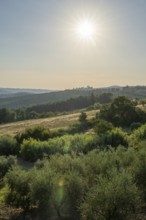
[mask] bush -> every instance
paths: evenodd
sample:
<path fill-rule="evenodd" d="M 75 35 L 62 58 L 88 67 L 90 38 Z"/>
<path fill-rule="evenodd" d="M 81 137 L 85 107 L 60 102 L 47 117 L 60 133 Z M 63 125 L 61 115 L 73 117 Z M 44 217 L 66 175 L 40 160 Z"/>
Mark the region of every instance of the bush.
<path fill-rule="evenodd" d="M 112 130 L 113 127 L 112 124 L 104 120 L 101 120 L 97 121 L 97 122 L 94 129 L 96 133 L 100 135 L 101 134 L 103 134 L 107 132 L 108 131 Z"/>
<path fill-rule="evenodd" d="M 103 106 L 103 107 L 100 112 L 100 116 L 101 118 L 110 122 L 116 126 L 128 127 L 134 122 L 142 122 L 140 123 L 146 122 L 146 113 L 140 109 L 136 108 L 134 102 L 126 97 L 122 96 L 118 96 L 120 97 L 115 98 L 111 104 L 112 105 L 107 106 Z"/>
<path fill-rule="evenodd" d="M 98 146 L 96 145 L 98 138 L 94 135 L 89 135 L 83 134 L 77 135 L 65 135 L 61 137 L 51 138 L 47 141 L 38 141 L 31 138 L 27 140 L 24 140 L 20 147 L 20 156 L 25 160 L 33 162 L 37 160 L 38 159 L 43 159 L 45 156 L 48 157 L 55 154 L 64 154 L 68 153 L 72 155 L 79 155 L 85 153 L 87 153 L 93 149 L 94 149 Z"/>
<path fill-rule="evenodd" d="M 45 128 L 46 127 L 36 126 L 38 127 L 30 128 L 26 129 L 26 131 L 22 133 L 20 133 L 17 135 L 16 136 L 17 141 L 20 145 L 22 143 L 24 139 L 27 139 L 32 138 L 38 140 L 45 141 L 43 140 L 48 140 L 49 137 L 50 139 L 50 130 Z"/>
<path fill-rule="evenodd" d="M 143 199 L 144 199 L 145 202 L 146 200 L 146 150 L 145 152 L 146 147 L 146 143 L 142 143 L 144 144 L 142 149 L 139 150 L 136 155 L 137 157 L 135 161 L 135 162 L 131 168 L 133 173 L 133 175 L 135 179 L 135 181 L 139 189 L 141 190 Z"/>
<path fill-rule="evenodd" d="M 55 138 L 51 139 L 48 141 L 38 141 L 34 139 L 31 138 L 27 140 L 24 140 L 20 147 L 20 156 L 25 160 L 33 162 L 39 159 L 43 159 L 45 156 L 49 157 L 49 156 L 57 153 L 64 154 L 65 152 L 65 142 L 63 138 Z"/>
<path fill-rule="evenodd" d="M 137 129 L 134 130 L 130 137 L 130 145 L 134 146 L 135 148 L 139 143 L 139 142 L 143 141 L 146 137 L 146 124 L 143 125 Z"/>
<path fill-rule="evenodd" d="M 69 151 L 71 154 L 75 154 L 78 155 L 82 153 L 83 153 L 85 146 L 85 141 L 86 143 L 85 136 L 86 135 L 74 135 L 74 137 L 73 135 L 71 139 L 70 137 Z"/>
<path fill-rule="evenodd" d="M 84 130 L 82 125 L 80 124 L 82 123 L 77 122 L 72 124 L 71 124 L 68 129 L 68 133 L 73 134 L 82 132 Z"/>
<path fill-rule="evenodd" d="M 17 155 L 19 151 L 19 149 L 17 145 L 16 139 L 10 136 L 4 136 L 0 137 L 0 155 L 4 155 L 6 156 L 13 155 Z"/>
<path fill-rule="evenodd" d="M 124 220 L 129 219 L 132 214 L 135 213 L 140 201 L 140 194 L 130 175 L 131 174 L 129 174 L 125 172 L 120 173 L 120 174 L 113 170 L 111 174 L 110 172 L 109 178 L 104 177 L 100 176 L 97 181 L 97 185 L 90 189 L 84 201 L 81 205 L 81 211 L 82 219 L 85 220 Z"/>
<path fill-rule="evenodd" d="M 65 182 L 65 189 L 67 200 L 67 204 L 69 215 L 72 220 L 80 219 L 80 213 L 79 206 L 83 200 L 86 189 L 86 186 L 85 181 L 81 175 L 76 171 L 77 172 L 73 171 L 66 175 Z"/>
<path fill-rule="evenodd" d="M 112 147 L 118 147 L 120 145 L 127 147 L 128 147 L 128 140 L 127 133 L 123 131 L 119 128 L 114 128 L 116 129 L 113 129 L 109 132 L 107 134 L 103 135 L 101 139 L 104 145 L 108 146 L 108 145 Z"/>
<path fill-rule="evenodd" d="M 9 189 L 6 198 L 6 202 L 10 205 L 23 208 L 26 212 L 30 208 L 36 208 L 38 216 L 35 218 L 52 219 L 57 214 L 59 219 L 71 219 L 112 220 L 120 220 L 133 219 L 135 218 L 139 207 L 146 199 L 146 161 L 145 144 L 138 149 L 130 148 L 126 148 L 121 146 L 116 148 L 107 148 L 103 150 L 94 150 L 85 155 L 81 154 L 77 157 L 75 153 L 60 155 L 54 153 L 54 149 L 58 149 L 61 142 L 61 148 L 64 152 L 68 152 L 72 142 L 82 143 L 83 150 L 85 150 L 94 135 L 77 135 L 73 136 L 67 135 L 60 138 L 56 138 L 42 144 L 47 144 L 44 148 L 47 152 L 48 143 L 50 144 L 48 149 L 55 155 L 50 156 L 49 160 L 45 159 L 37 162 L 34 168 L 26 172 L 17 167 L 13 167 L 6 175 L 6 183 Z M 41 148 L 42 146 L 40 141 L 30 140 L 33 143 Z M 54 148 L 58 143 L 57 148 Z"/>
<path fill-rule="evenodd" d="M 6 182 L 8 186 L 9 189 L 5 197 L 5 199 L 6 203 L 12 206 L 21 208 L 25 211 L 28 211 L 32 206 L 36 206 L 38 208 L 39 212 L 42 216 L 43 213 L 43 217 L 48 213 L 50 202 L 51 196 L 53 192 L 53 177 L 54 173 L 49 169 L 45 167 L 39 170 L 34 169 L 30 171 L 24 171 L 17 167 L 13 167 L 13 169 L 9 171 L 7 175 L 6 176 Z"/>
<path fill-rule="evenodd" d="M 29 209 L 31 204 L 30 201 L 30 190 L 29 188 L 30 180 L 32 177 L 29 172 L 24 171 L 17 167 L 14 167 L 13 170 L 9 171 L 7 175 L 6 174 L 6 179 L 9 189 L 8 193 L 7 194 L 5 199 L 7 204 L 11 205 L 12 206 L 23 208 L 24 210 L 28 210 Z"/>
<path fill-rule="evenodd" d="M 87 121 L 87 116 L 85 112 L 81 112 L 80 116 L 79 117 L 79 122 L 82 123 L 86 123 Z"/>
<path fill-rule="evenodd" d="M 34 177 L 32 178 L 29 186 L 30 186 L 30 199 L 32 204 L 37 206 L 38 207 L 39 215 L 44 218 L 49 217 L 51 209 L 49 208 L 53 205 L 51 204 L 52 200 L 53 190 L 54 184 L 53 177 L 54 175 L 52 171 L 47 167 L 42 168 L 44 169 L 38 170 L 33 170 L 32 176 Z"/>
<path fill-rule="evenodd" d="M 142 126 L 142 123 L 138 122 L 134 122 L 130 125 L 130 129 L 133 130 L 137 129 Z"/>
<path fill-rule="evenodd" d="M 11 167 L 16 164 L 16 158 L 13 156 L 6 157 L 4 156 L 0 156 L 0 179 L 3 178 Z"/>
<path fill-rule="evenodd" d="M 31 138 L 27 140 L 24 140 L 20 147 L 20 155 L 24 160 L 33 162 L 37 160 L 38 159 L 42 159 L 43 157 L 43 142 L 38 141 Z"/>

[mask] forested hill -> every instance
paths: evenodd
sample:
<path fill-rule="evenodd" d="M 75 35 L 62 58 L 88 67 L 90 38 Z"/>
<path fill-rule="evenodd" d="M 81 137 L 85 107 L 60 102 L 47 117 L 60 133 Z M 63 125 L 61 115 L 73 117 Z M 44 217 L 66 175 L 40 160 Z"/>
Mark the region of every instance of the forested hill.
<path fill-rule="evenodd" d="M 75 98 L 81 96 L 87 96 L 91 94 L 92 92 L 96 95 L 99 95 L 105 93 L 112 93 L 115 97 L 121 95 L 127 96 L 133 98 L 146 98 L 146 86 L 137 86 L 129 87 L 131 86 L 122 87 L 115 86 L 111 87 L 103 88 L 98 88 L 94 89 L 90 87 L 84 88 L 79 88 L 70 90 L 58 91 L 40 94 L 30 94 L 24 95 L 20 94 L 14 97 L 0 98 L 0 108 L 13 108 L 30 107 L 36 105 L 59 102 L 61 101 L 65 101 L 71 98 Z"/>
<path fill-rule="evenodd" d="M 71 98 L 76 98 L 80 96 L 89 96 L 93 91 L 97 94 L 99 94 L 104 93 L 102 92 L 107 90 L 105 89 L 101 89 L 84 88 L 80 89 L 76 89 L 60 91 L 53 92 L 41 94 L 32 94 L 15 97 L 8 98 L 2 99 L 1 97 L 0 102 L 0 108 L 13 108 L 30 107 L 36 105 L 38 105 L 50 103 L 54 103 L 62 101 L 65 101 Z"/>
<path fill-rule="evenodd" d="M 29 108 L 26 109 L 27 114 L 30 113 L 30 114 L 34 112 L 38 113 L 57 112 L 67 112 L 76 110 L 86 108 L 88 107 L 89 108 L 93 106 L 93 104 L 96 109 L 97 107 L 97 105 L 100 104 L 110 103 L 112 100 L 112 93 L 104 93 L 100 95 L 96 96 L 95 97 L 94 93 L 90 93 L 92 94 L 88 96 L 80 96 L 75 98 L 71 98 L 67 100 L 54 103 L 49 104 L 45 104 L 33 106 Z"/>
<path fill-rule="evenodd" d="M 11 88 L 0 88 L 0 98 L 7 98 L 21 96 L 33 94 L 39 94 L 48 93 L 52 91 L 53 90 L 38 89 L 27 89 Z"/>

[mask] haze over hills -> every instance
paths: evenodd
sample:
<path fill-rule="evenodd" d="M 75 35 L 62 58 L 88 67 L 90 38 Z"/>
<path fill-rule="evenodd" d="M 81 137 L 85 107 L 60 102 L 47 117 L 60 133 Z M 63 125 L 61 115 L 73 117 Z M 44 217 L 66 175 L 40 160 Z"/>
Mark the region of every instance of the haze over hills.
<path fill-rule="evenodd" d="M 127 96 L 131 98 L 146 98 L 146 86 L 127 86 L 123 87 L 119 86 L 109 86 L 111 87 L 95 88 L 89 87 L 64 90 L 65 91 L 57 91 L 34 89 L 22 89 L 0 88 L 0 108 L 13 108 L 30 107 L 36 105 L 46 104 L 49 103 L 53 103 L 67 100 L 71 98 L 75 98 L 81 96 L 87 96 L 91 94 L 92 92 L 96 95 L 99 95 L 103 93 L 112 93 L 114 97 L 116 96 L 123 95 Z"/>
<path fill-rule="evenodd" d="M 64 101 L 68 99 L 73 98 L 80 96 L 85 96 L 90 94 L 93 89 L 94 88 L 79 88 L 81 89 L 76 89 L 60 91 L 55 91 L 49 92 L 49 89 L 48 91 L 44 93 L 40 93 L 36 94 L 32 93 L 22 94 L 22 92 L 20 93 L 15 94 L 15 96 L 14 97 L 10 96 L 2 99 L 0 94 L 0 108 L 5 108 L 3 107 L 11 108 L 30 107 L 34 105 L 38 105 L 42 104 L 51 103 L 62 101 Z"/>
<path fill-rule="evenodd" d="M 32 94 L 40 94 L 52 92 L 52 90 L 38 89 L 27 89 L 23 88 L 25 89 L 15 88 L 0 88 L 0 98 L 5 98 L 19 96 L 27 95 Z"/>

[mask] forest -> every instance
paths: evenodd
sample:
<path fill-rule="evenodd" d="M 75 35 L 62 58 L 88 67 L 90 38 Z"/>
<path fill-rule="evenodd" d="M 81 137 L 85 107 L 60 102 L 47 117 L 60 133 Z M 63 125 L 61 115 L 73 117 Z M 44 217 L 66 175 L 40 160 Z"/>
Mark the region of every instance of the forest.
<path fill-rule="evenodd" d="M 80 96 L 76 98 L 71 98 L 65 101 L 62 101 L 49 104 L 38 105 L 27 108 L 20 108 L 16 109 L 2 108 L 0 110 L 0 124 L 4 124 L 6 123 L 24 120 L 42 118 L 50 117 L 55 116 L 61 113 L 71 112 L 72 111 L 85 108 L 92 109 L 96 108 L 97 106 L 100 107 L 100 104 L 105 104 L 111 102 L 112 98 L 112 94 L 110 93 L 104 93 L 98 96 L 94 95 L 94 93 L 89 94 L 91 95 L 85 96 Z"/>
<path fill-rule="evenodd" d="M 9 219 L 20 219 L 69 220 L 121 220 L 146 219 L 146 126 L 146 112 L 134 101 L 124 96 L 119 96 L 108 103 L 102 105 L 94 117 L 89 119 L 84 111 L 81 112 L 77 122 L 66 128 L 51 130 L 48 128 L 40 126 L 28 129 L 13 136 L 0 136 L 0 206 L 5 207 L 6 210 L 12 210 L 9 215 Z"/>

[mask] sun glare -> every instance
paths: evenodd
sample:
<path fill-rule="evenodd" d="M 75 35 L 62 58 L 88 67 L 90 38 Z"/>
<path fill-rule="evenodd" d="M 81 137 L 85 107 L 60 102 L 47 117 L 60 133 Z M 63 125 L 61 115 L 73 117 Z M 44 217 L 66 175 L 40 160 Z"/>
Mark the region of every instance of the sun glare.
<path fill-rule="evenodd" d="M 95 34 L 95 27 L 93 23 L 87 20 L 87 21 L 80 22 L 77 26 L 77 32 L 80 38 L 82 38 L 86 40 L 89 40 L 93 38 Z"/>
<path fill-rule="evenodd" d="M 101 37 L 102 28 L 101 30 L 101 24 L 96 16 L 92 16 L 86 15 L 88 16 L 79 16 L 73 17 L 73 20 L 71 24 L 70 22 L 71 29 L 70 27 L 71 32 L 70 32 L 78 44 L 83 45 L 91 45 L 96 46 L 98 40 L 98 43 Z"/>

